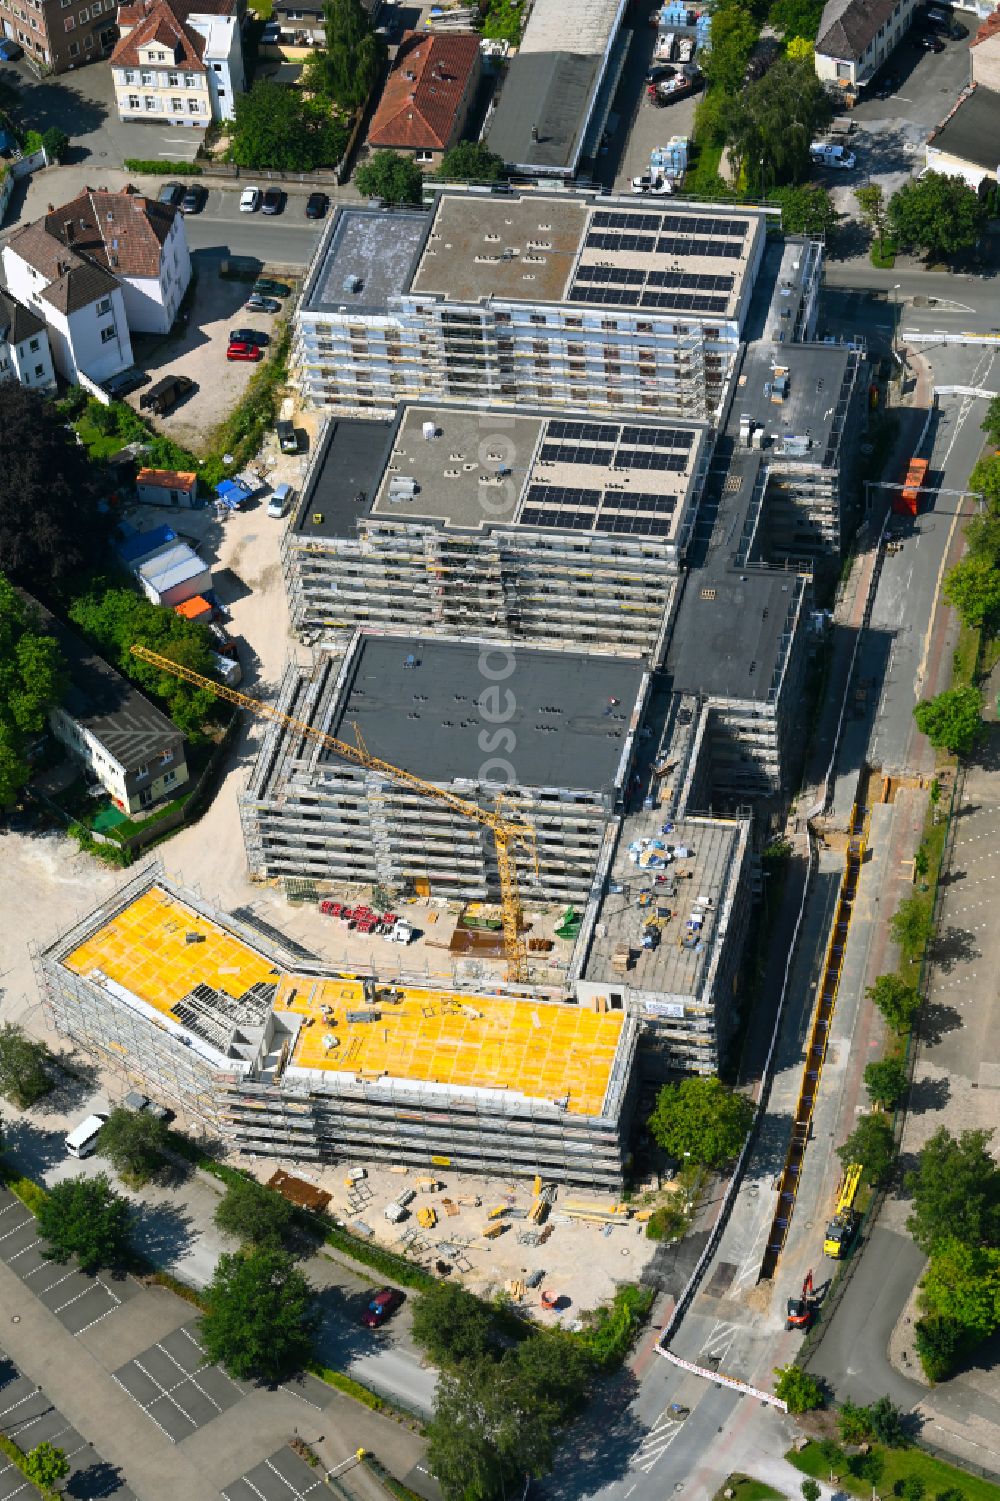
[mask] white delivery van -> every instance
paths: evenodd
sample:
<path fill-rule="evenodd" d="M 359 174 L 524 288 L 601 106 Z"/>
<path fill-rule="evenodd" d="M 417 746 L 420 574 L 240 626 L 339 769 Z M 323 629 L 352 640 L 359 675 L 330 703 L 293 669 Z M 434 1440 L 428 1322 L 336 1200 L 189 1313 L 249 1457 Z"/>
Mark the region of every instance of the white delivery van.
<path fill-rule="evenodd" d="M 66 1149 L 69 1155 L 80 1158 L 90 1155 L 96 1147 L 98 1136 L 107 1119 L 107 1114 L 94 1114 L 89 1116 L 70 1132 L 66 1138 Z"/>

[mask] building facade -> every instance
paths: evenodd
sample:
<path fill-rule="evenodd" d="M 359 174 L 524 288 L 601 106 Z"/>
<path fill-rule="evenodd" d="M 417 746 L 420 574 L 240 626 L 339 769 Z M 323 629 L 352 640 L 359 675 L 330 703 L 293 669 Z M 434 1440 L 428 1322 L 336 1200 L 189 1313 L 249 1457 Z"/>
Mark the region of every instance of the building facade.
<path fill-rule="evenodd" d="M 121 35 L 110 59 L 119 118 L 205 129 L 212 121 L 233 118 L 235 97 L 246 88 L 240 25 L 236 0 L 219 0 L 218 10 L 196 4 L 189 9 L 181 0 L 143 0 L 121 8 L 119 20 Z"/>
<path fill-rule="evenodd" d="M 118 35 L 116 20 L 117 0 L 95 0 L 83 6 L 76 0 L 0 0 L 0 28 L 3 34 L 19 42 L 24 49 L 30 65 L 36 73 L 53 72 L 57 74 L 109 56 Z"/>
<path fill-rule="evenodd" d="M 836 84 L 846 91 L 855 93 L 869 84 L 909 30 L 919 10 L 918 0 L 827 0 L 820 23 L 814 54 L 815 72 L 822 81 Z"/>
<path fill-rule="evenodd" d="M 69 383 L 77 383 L 82 372 L 97 383 L 133 365 L 133 356 L 121 285 L 109 271 L 65 244 L 40 222 L 15 232 L 3 247 L 3 266 L 7 287 L 12 296 L 44 318 L 55 368 Z"/>
<path fill-rule="evenodd" d="M 16 379 L 24 386 L 47 392 L 55 390 L 55 374 L 46 326 L 43 320 L 6 291 L 0 288 L 0 380 Z"/>

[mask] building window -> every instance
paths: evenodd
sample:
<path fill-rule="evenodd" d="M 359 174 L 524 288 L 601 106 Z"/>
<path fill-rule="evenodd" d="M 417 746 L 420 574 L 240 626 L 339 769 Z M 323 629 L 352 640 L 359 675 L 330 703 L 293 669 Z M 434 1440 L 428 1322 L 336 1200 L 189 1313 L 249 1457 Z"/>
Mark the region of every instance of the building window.
<path fill-rule="evenodd" d="M 143 97 L 146 112 L 154 112 L 158 110 L 159 102 L 156 97 L 147 95 Z"/>
<path fill-rule="evenodd" d="M 183 113 L 184 109 L 184 100 L 176 97 L 171 99 L 171 109 L 173 113 Z"/>
<path fill-rule="evenodd" d="M 425 163 L 433 161 L 434 155 L 433 150 L 417 150 L 415 153 L 415 159 L 418 163 L 423 162 Z"/>
<path fill-rule="evenodd" d="M 164 786 L 170 786 L 176 779 L 177 774 L 176 771 L 170 771 L 165 774 L 162 780 Z"/>
<path fill-rule="evenodd" d="M 154 82 L 154 76 L 152 72 L 146 68 L 141 71 L 141 76 L 140 80 L 143 86 L 152 86 Z"/>
<path fill-rule="evenodd" d="M 116 332 L 113 324 L 101 329 L 101 340 L 102 344 L 106 344 L 110 342 L 116 337 Z"/>
<path fill-rule="evenodd" d="M 130 94 L 128 97 L 128 102 L 127 107 L 132 110 L 136 110 L 140 109 L 140 99 L 138 95 L 134 94 Z"/>
<path fill-rule="evenodd" d="M 81 27 L 90 19 L 90 11 L 88 7 L 86 7 L 80 11 L 77 18 Z"/>
<path fill-rule="evenodd" d="M 75 57 L 79 55 L 79 43 L 74 42 L 69 45 L 69 54 L 71 57 Z"/>
<path fill-rule="evenodd" d="M 167 76 L 167 83 L 170 88 L 180 88 L 180 75 L 176 72 L 169 72 Z"/>
<path fill-rule="evenodd" d="M 190 113 L 195 114 L 200 113 L 200 102 L 197 100 L 188 100 L 188 109 Z"/>
<path fill-rule="evenodd" d="M 42 378 L 44 371 L 44 367 L 40 364 L 35 366 L 34 374 L 36 378 Z"/>
<path fill-rule="evenodd" d="M 217 62 L 212 64 L 213 69 L 217 73 L 221 73 L 223 69 L 223 65 Z"/>
<path fill-rule="evenodd" d="M 67 33 L 75 29 L 76 24 L 75 17 L 69 16 L 64 19 L 64 28 Z"/>
<path fill-rule="evenodd" d="M 29 350 L 33 353 L 37 353 L 40 347 L 40 342 L 38 338 L 34 338 L 29 341 Z"/>
<path fill-rule="evenodd" d="M 138 76 L 135 70 L 129 69 L 124 70 L 124 78 L 123 80 L 126 86 L 134 86 L 138 81 Z"/>
<path fill-rule="evenodd" d="M 197 87 L 195 75 L 188 73 L 184 73 L 184 86 L 189 89 Z"/>
<path fill-rule="evenodd" d="M 96 309 L 98 316 L 104 315 L 110 312 L 112 306 L 110 298 L 103 298 L 97 305 L 97 309 Z"/>

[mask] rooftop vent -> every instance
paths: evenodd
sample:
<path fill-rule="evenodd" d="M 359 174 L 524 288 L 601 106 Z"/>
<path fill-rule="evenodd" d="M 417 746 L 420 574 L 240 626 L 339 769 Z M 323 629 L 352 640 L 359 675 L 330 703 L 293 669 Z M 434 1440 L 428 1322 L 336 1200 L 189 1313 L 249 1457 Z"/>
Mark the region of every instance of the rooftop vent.
<path fill-rule="evenodd" d="M 357 294 L 361 289 L 363 285 L 363 281 L 361 277 L 354 273 L 350 273 L 344 277 L 342 285 L 342 291 L 353 294 Z"/>

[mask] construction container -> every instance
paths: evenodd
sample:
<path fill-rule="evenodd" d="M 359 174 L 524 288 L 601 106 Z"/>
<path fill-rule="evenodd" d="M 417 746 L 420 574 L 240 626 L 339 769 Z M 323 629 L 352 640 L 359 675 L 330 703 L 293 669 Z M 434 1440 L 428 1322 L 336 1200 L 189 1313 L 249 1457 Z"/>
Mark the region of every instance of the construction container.
<path fill-rule="evenodd" d="M 903 483 L 902 489 L 893 497 L 892 510 L 894 514 L 916 517 L 919 512 L 921 490 L 925 482 L 928 469 L 928 460 L 921 458 L 911 458 Z"/>
<path fill-rule="evenodd" d="M 444 1184 L 440 1181 L 431 1177 L 422 1177 L 415 1180 L 416 1188 L 423 1193 L 432 1193 L 444 1188 Z"/>

